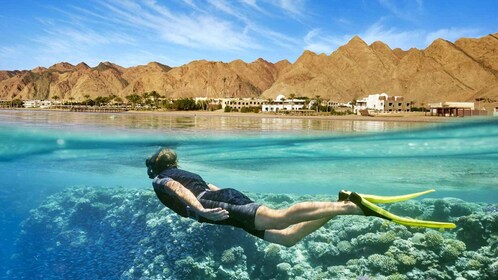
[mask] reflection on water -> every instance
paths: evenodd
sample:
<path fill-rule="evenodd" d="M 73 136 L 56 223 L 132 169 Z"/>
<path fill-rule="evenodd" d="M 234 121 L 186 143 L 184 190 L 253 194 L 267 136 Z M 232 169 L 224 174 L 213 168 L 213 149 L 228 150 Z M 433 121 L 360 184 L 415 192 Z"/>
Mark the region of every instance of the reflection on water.
<path fill-rule="evenodd" d="M 139 129 L 146 130 L 150 129 L 159 130 L 177 129 L 188 130 L 247 131 L 321 131 L 348 132 L 379 132 L 400 129 L 409 129 L 438 125 L 425 123 L 409 122 L 349 120 L 306 119 L 257 116 L 242 117 L 238 116 L 206 116 L 202 115 L 196 116 L 176 116 L 157 114 L 135 114 L 131 113 L 109 114 L 33 111 L 0 111 L 0 123 L 17 123 L 24 126 L 72 127 L 85 127 L 90 126 L 109 127 L 113 129 Z"/>

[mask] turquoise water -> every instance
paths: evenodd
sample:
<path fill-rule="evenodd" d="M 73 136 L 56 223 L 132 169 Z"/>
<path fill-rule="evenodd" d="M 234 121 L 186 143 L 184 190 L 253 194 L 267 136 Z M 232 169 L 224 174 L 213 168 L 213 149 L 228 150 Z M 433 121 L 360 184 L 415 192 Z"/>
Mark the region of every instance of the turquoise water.
<path fill-rule="evenodd" d="M 0 174 L 2 181 L 0 192 L 2 251 L 1 263 L 8 264 L 21 221 L 49 195 L 74 186 L 89 186 L 151 189 L 144 165 L 144 159 L 159 146 L 168 146 L 177 150 L 181 167 L 198 173 L 207 181 L 223 187 L 232 187 L 251 192 L 313 194 L 334 194 L 343 188 L 365 193 L 388 194 L 400 194 L 434 188 L 438 190 L 431 197 L 455 197 L 471 202 L 498 203 L 498 119 L 481 119 L 443 124 L 411 123 L 364 121 L 342 121 L 225 117 L 176 117 L 155 115 L 103 114 L 87 114 L 50 112 L 0 111 Z"/>

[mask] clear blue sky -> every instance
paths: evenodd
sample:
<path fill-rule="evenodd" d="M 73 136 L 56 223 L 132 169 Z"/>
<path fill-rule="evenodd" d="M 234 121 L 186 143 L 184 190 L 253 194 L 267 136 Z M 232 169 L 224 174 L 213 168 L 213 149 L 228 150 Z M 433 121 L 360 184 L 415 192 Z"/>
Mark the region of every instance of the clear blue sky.
<path fill-rule="evenodd" d="M 478 37 L 498 32 L 498 1 L 490 0 L 284 0 L 100 0 L 70 1 L 66 0 L 2 1 L 0 12 L 0 70 L 31 69 L 37 66 L 49 66 L 62 61 L 76 64 L 83 61 L 93 67 L 102 61 L 110 61 L 127 67 L 155 61 L 172 66 L 179 66 L 198 59 L 229 62 L 238 58 L 250 63 L 260 57 L 272 62 L 284 59 L 294 62 L 306 49 L 319 53 L 329 54 L 348 41 L 357 34 L 369 44 L 377 40 L 385 42 L 392 48 L 424 48 L 437 38 L 453 41 L 461 37 Z"/>

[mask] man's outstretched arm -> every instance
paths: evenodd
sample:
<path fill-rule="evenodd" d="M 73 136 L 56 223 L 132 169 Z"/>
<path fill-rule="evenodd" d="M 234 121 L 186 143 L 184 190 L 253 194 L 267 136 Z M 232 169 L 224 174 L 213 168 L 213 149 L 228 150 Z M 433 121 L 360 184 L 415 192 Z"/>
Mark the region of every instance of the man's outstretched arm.
<path fill-rule="evenodd" d="M 201 203 L 200 203 L 192 192 L 186 188 L 180 183 L 174 180 L 169 180 L 165 185 L 165 190 L 169 193 L 175 195 L 179 198 L 186 204 L 192 208 L 201 216 L 205 218 L 210 220 L 217 221 L 223 220 L 228 218 L 228 211 L 224 209 L 220 208 L 216 208 L 208 209 L 204 208 Z"/>

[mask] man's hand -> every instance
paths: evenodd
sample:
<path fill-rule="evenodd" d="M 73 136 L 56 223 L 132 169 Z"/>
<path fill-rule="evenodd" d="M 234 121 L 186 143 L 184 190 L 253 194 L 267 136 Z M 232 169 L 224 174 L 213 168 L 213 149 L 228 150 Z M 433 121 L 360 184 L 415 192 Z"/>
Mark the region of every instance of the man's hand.
<path fill-rule="evenodd" d="M 220 221 L 229 218 L 229 214 L 227 210 L 220 208 L 214 208 L 210 209 L 204 209 L 200 212 L 198 214 L 203 217 L 209 220 L 216 221 Z"/>
<path fill-rule="evenodd" d="M 229 214 L 227 210 L 220 208 L 205 209 L 191 191 L 186 188 L 180 183 L 174 180 L 170 180 L 166 182 L 164 190 L 169 193 L 177 196 L 187 205 L 196 211 L 198 215 L 212 221 L 220 221 L 229 218 Z"/>

